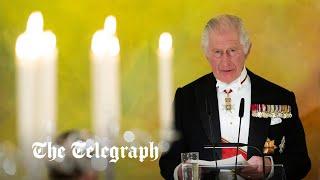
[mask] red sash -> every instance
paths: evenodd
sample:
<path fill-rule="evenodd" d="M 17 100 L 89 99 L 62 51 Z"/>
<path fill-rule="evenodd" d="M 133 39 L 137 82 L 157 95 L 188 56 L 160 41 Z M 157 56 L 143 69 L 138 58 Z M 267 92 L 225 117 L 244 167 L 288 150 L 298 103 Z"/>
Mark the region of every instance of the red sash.
<path fill-rule="evenodd" d="M 222 159 L 230 158 L 237 155 L 237 148 L 235 147 L 226 147 L 228 148 L 224 147 L 226 148 L 222 148 Z M 239 154 L 242 155 L 247 161 L 247 152 L 243 150 L 240 147 L 238 150 L 238 156 Z M 229 143 L 229 142 L 222 138 L 222 140 L 221 138 L 222 143 Z"/>

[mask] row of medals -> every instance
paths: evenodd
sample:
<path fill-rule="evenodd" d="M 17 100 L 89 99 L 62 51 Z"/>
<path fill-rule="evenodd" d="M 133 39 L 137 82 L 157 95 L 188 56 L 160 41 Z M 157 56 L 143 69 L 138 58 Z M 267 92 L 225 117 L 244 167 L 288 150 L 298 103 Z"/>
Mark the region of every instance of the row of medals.
<path fill-rule="evenodd" d="M 251 107 L 252 115 L 253 117 L 266 118 L 275 118 L 277 117 L 285 119 L 287 118 L 291 118 L 292 116 L 291 110 L 291 106 L 287 105 L 275 105 L 257 104 L 252 104 Z"/>

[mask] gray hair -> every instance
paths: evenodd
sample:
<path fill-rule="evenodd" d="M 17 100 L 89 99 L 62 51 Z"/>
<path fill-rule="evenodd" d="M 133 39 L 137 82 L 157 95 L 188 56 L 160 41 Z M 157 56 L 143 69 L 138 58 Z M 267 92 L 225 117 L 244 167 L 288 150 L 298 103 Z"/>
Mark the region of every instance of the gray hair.
<path fill-rule="evenodd" d="M 243 50 L 245 54 L 247 54 L 249 50 L 251 43 L 249 36 L 244 26 L 243 21 L 238 17 L 233 15 L 223 14 L 225 15 L 220 15 L 216 17 L 210 19 L 207 23 L 204 29 L 202 34 L 201 45 L 206 55 L 208 52 L 209 36 L 210 32 L 218 29 L 220 30 L 226 28 L 233 28 L 237 30 L 239 34 L 240 40 L 241 45 L 243 45 Z"/>

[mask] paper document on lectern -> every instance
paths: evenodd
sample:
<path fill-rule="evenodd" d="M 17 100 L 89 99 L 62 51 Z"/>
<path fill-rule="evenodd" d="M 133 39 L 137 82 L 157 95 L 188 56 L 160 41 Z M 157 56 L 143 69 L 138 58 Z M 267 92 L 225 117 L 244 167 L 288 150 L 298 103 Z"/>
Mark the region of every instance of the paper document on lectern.
<path fill-rule="evenodd" d="M 203 166 L 207 166 L 216 167 L 217 164 L 218 168 L 220 167 L 224 167 L 226 168 L 230 167 L 234 167 L 235 166 L 236 156 L 233 156 L 233 157 L 221 160 L 214 161 L 198 160 L 191 160 L 190 163 L 198 163 L 198 165 Z M 248 165 L 248 163 L 244 158 L 242 155 L 238 155 L 237 158 L 237 165 Z"/>

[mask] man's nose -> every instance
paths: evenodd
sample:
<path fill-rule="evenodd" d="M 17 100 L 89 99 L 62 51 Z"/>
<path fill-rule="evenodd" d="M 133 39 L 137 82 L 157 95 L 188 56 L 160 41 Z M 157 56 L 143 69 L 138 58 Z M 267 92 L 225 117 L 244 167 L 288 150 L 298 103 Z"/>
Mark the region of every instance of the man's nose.
<path fill-rule="evenodd" d="M 221 59 L 221 60 L 226 61 L 230 61 L 231 57 L 230 53 L 227 51 L 226 51 L 222 54 Z"/>

